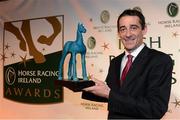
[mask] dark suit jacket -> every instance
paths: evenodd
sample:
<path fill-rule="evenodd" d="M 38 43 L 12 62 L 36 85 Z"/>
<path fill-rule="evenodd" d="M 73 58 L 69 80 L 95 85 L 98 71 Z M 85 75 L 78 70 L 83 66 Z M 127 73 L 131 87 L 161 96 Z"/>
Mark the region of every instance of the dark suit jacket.
<path fill-rule="evenodd" d="M 109 96 L 108 103 L 108 108 L 109 112 L 108 117 L 109 119 L 120 118 L 160 118 L 164 115 L 168 108 L 168 104 L 170 95 L 171 86 L 172 72 L 173 66 L 172 59 L 167 55 L 163 53 L 149 48 L 145 46 L 135 59 L 128 73 L 125 80 L 121 87 L 120 82 L 120 71 L 121 61 L 125 53 L 122 54 L 116 57 L 111 61 L 108 74 L 106 80 L 107 84 L 111 89 Z M 97 97 L 99 100 L 101 99 Z M 95 101 L 95 96 L 94 99 Z"/>

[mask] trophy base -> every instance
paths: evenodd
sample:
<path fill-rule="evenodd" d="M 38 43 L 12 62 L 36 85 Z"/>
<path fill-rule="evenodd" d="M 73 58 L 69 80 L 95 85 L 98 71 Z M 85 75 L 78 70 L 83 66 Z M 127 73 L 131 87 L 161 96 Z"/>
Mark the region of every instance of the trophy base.
<path fill-rule="evenodd" d="M 63 87 L 65 87 L 73 91 L 74 92 L 81 92 L 82 90 L 83 89 L 87 87 L 93 86 L 96 84 L 91 80 L 87 80 L 79 79 L 78 81 L 68 80 L 55 80 L 55 85 L 59 85 Z"/>

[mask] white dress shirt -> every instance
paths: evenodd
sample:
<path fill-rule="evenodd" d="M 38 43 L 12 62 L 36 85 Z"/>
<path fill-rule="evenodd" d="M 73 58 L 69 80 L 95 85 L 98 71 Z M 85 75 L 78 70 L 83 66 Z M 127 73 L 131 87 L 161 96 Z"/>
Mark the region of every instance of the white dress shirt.
<path fill-rule="evenodd" d="M 133 51 L 134 52 L 129 53 L 126 51 L 125 50 L 125 54 L 122 59 L 121 64 L 121 70 L 120 77 L 122 74 L 122 72 L 125 66 L 128 59 L 127 56 L 129 54 L 131 54 L 133 57 L 132 61 L 134 61 L 137 56 L 144 47 L 146 45 L 144 43 L 141 45 Z"/>

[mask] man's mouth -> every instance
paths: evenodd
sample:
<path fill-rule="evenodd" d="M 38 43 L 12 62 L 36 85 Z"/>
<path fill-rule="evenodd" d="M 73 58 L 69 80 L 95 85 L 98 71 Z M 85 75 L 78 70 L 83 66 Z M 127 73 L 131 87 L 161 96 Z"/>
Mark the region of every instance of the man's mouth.
<path fill-rule="evenodd" d="M 130 37 L 126 37 L 125 40 L 126 41 L 132 41 L 136 39 L 136 37 L 134 36 L 128 36 Z"/>
<path fill-rule="evenodd" d="M 133 41 L 137 38 L 126 38 L 125 41 Z"/>

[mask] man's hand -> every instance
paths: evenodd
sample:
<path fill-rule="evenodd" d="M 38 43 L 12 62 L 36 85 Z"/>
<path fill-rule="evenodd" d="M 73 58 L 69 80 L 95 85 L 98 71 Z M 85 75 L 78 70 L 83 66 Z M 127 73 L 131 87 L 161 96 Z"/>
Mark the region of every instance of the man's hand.
<path fill-rule="evenodd" d="M 105 83 L 105 82 L 98 80 L 93 80 L 95 83 L 95 85 L 84 89 L 83 90 L 87 92 L 90 92 L 98 96 L 102 97 L 109 98 L 109 95 L 110 89 Z"/>

